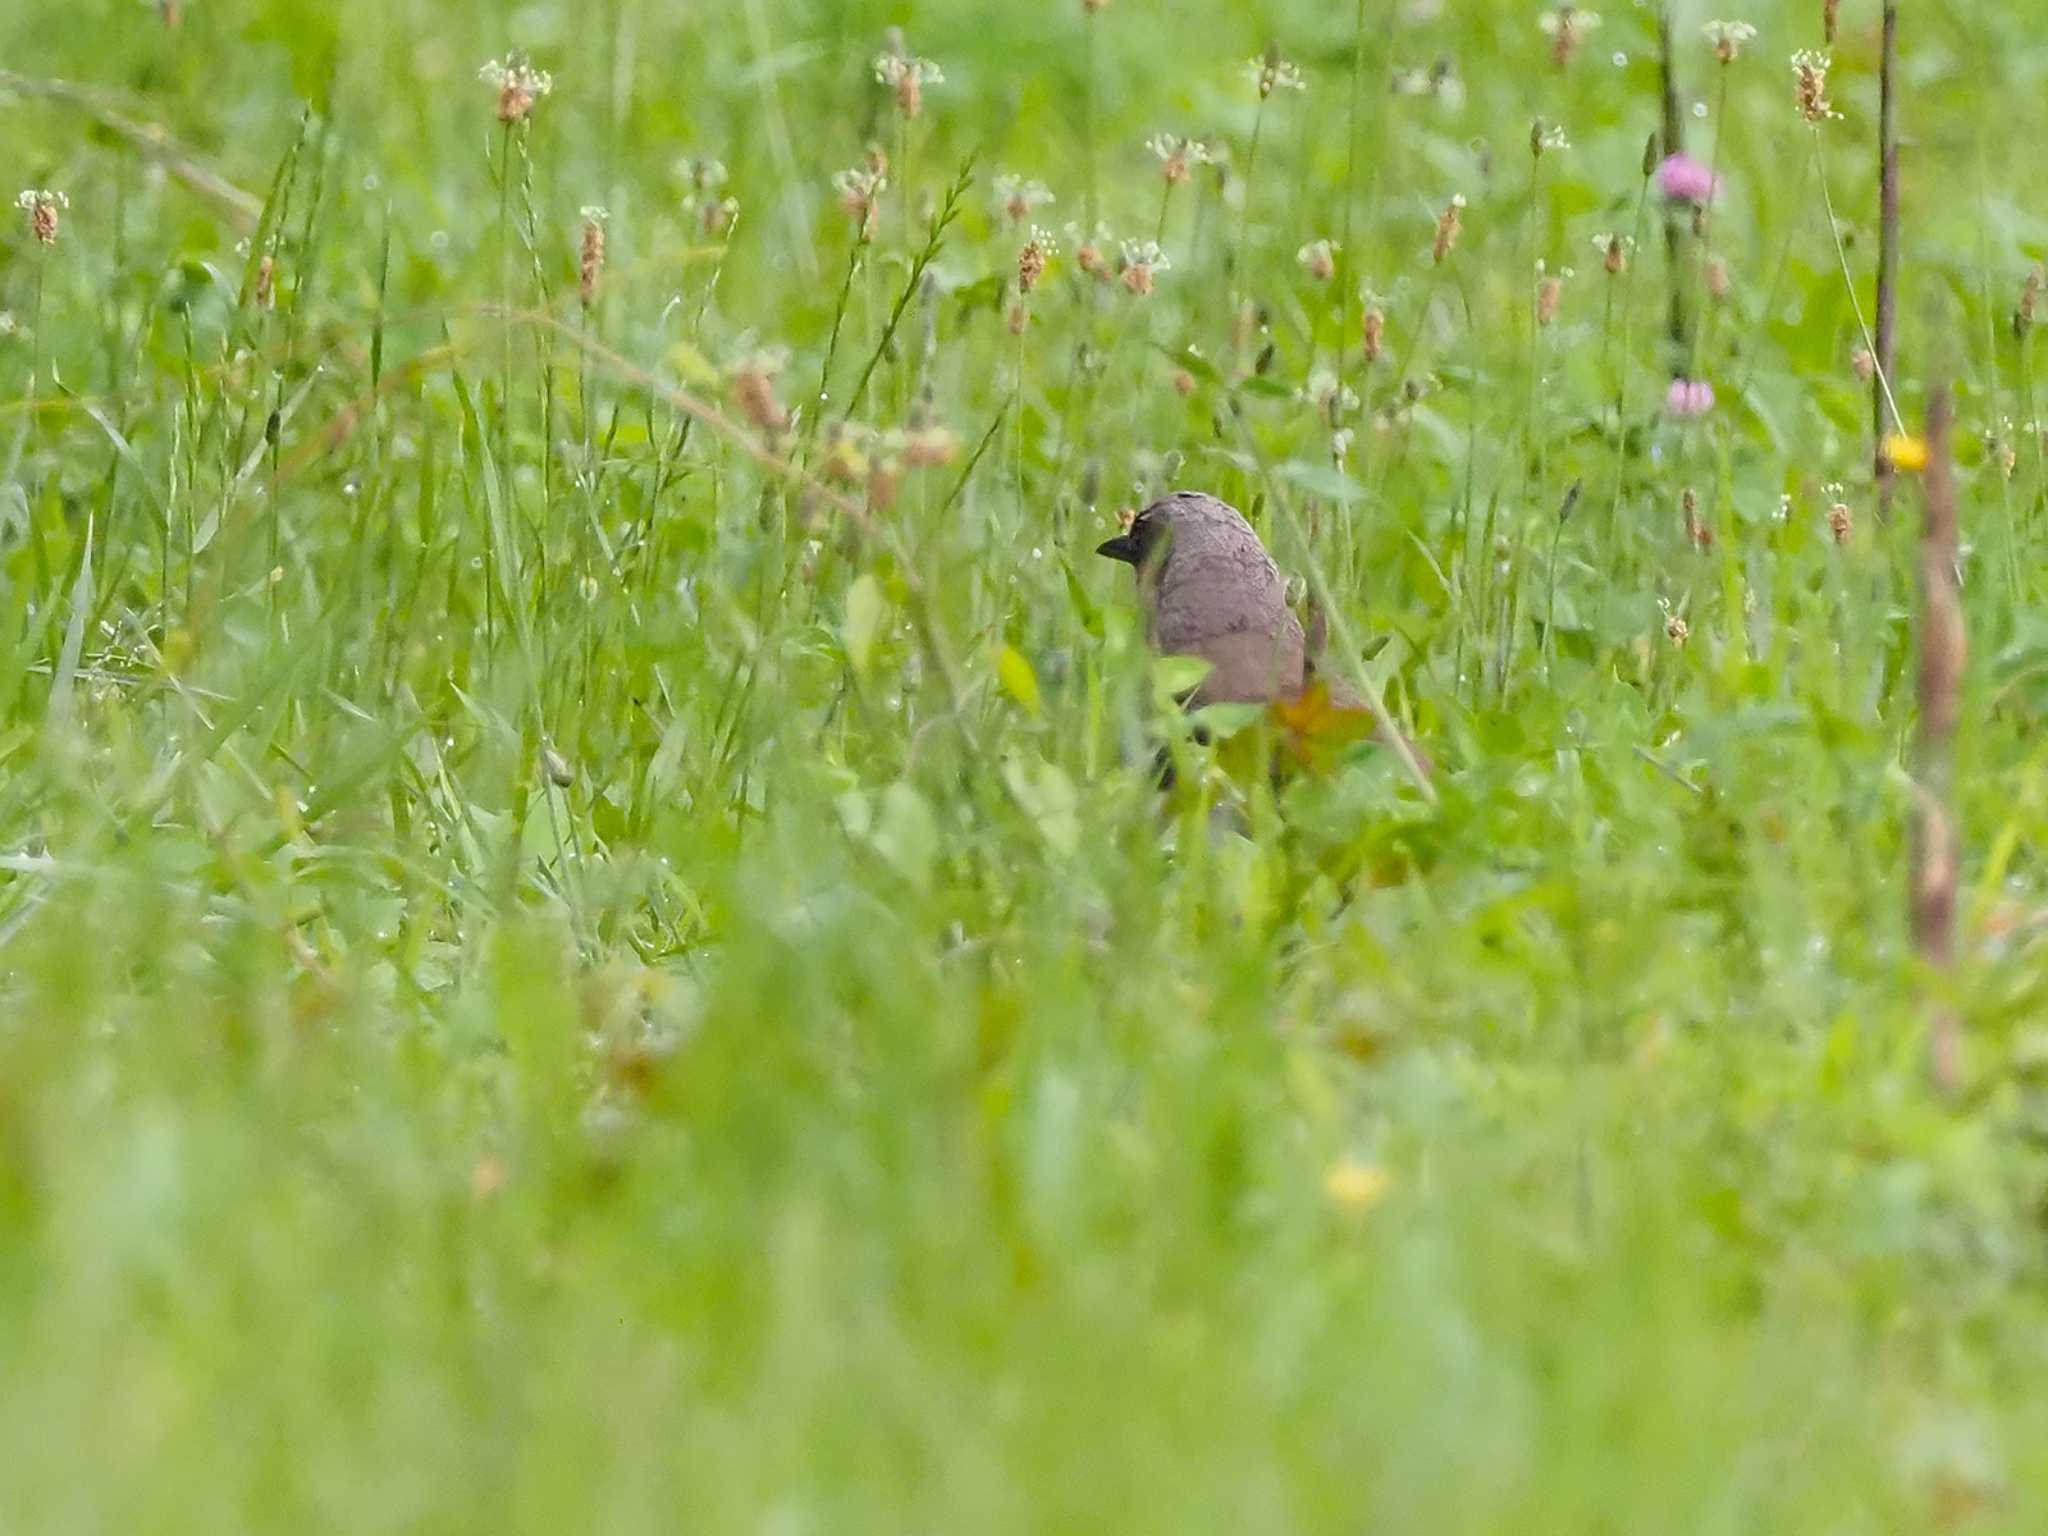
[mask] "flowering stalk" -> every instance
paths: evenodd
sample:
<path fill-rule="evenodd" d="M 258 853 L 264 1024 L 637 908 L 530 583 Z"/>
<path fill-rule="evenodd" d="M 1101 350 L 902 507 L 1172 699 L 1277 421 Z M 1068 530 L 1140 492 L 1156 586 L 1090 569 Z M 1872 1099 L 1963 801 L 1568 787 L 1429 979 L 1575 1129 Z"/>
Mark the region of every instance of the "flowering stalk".
<path fill-rule="evenodd" d="M 850 302 L 851 290 L 874 236 L 879 201 L 887 183 L 884 173 L 874 163 L 842 172 L 833 180 L 843 209 L 853 221 L 855 231 L 834 312 L 826 350 L 814 396 L 814 407 L 804 427 L 804 445 L 806 450 L 825 416 L 829 397 L 829 382 Z"/>
<path fill-rule="evenodd" d="M 1015 341 L 1012 408 L 1012 465 L 1013 483 L 1019 505 L 1023 505 L 1023 448 L 1022 415 L 1025 396 L 1027 368 L 1026 338 L 1029 329 L 1031 296 L 1044 276 L 1048 263 L 1057 248 L 1052 235 L 1034 226 L 1019 253 L 1017 263 L 1018 298 L 1011 315 L 1010 325 Z"/>
<path fill-rule="evenodd" d="M 591 330 L 594 310 L 600 297 L 606 259 L 606 226 L 610 216 L 604 208 L 595 205 L 582 208 L 578 269 L 578 292 L 581 323 L 586 336 Z M 596 475 L 589 370 L 587 357 L 577 368 L 586 473 L 594 481 Z"/>
<path fill-rule="evenodd" d="M 925 87 L 944 83 L 942 68 L 931 60 L 910 56 L 902 49 L 900 35 L 891 29 L 891 46 L 875 58 L 875 80 L 889 89 L 897 107 L 897 157 L 902 187 L 902 227 L 904 244 L 907 248 L 914 238 L 912 192 L 916 182 L 911 159 L 911 122 L 922 115 Z"/>
<path fill-rule="evenodd" d="M 24 189 L 17 198 L 16 206 L 26 214 L 29 230 L 38 248 L 35 271 L 31 318 L 31 366 L 27 398 L 32 407 L 36 401 L 40 374 L 44 294 L 47 269 L 58 241 L 62 214 L 69 206 L 68 195 L 47 189 Z"/>
<path fill-rule="evenodd" d="M 479 78 L 496 91 L 495 115 L 499 124 L 498 191 L 500 310 L 503 321 L 499 407 L 499 450 L 497 470 L 507 502 L 512 494 L 511 455 L 511 426 L 514 365 L 514 331 L 512 289 L 511 151 L 517 131 L 529 123 L 539 103 L 552 89 L 551 75 L 533 68 L 523 52 L 514 49 L 502 63 L 494 58 L 479 69 Z M 484 542 L 485 578 L 485 641 L 487 652 L 494 643 L 498 576 L 495 568 L 497 539 L 487 537 Z"/>
<path fill-rule="evenodd" d="M 2044 286 L 2048 286 L 2048 275 L 2038 266 L 2025 279 L 2021 300 L 2013 315 L 2012 326 L 2016 341 L 2021 411 L 2033 452 L 2036 489 L 2028 504 L 2030 508 L 2039 506 L 2048 488 L 2048 448 L 2036 413 L 2032 363 L 2032 339 Z"/>
<path fill-rule="evenodd" d="M 1206 143 L 1170 133 L 1155 134 L 1147 146 L 1161 162 L 1160 173 L 1163 186 L 1160 210 L 1154 236 L 1154 241 L 1163 242 L 1166 237 L 1169 210 L 1175 189 L 1190 180 L 1197 167 L 1214 163 L 1215 157 Z"/>
<path fill-rule="evenodd" d="M 1613 269 L 1612 248 L 1605 259 L 1611 282 L 1617 275 L 1622 286 L 1620 360 L 1614 371 L 1615 407 L 1615 469 L 1607 532 L 1607 546 L 1611 557 L 1617 556 L 1626 473 L 1627 447 L 1626 411 L 1632 349 L 1636 263 L 1623 256 L 1624 268 L 1618 275 Z M 1645 145 L 1638 199 L 1629 247 L 1639 247 L 1645 231 L 1650 187 L 1656 164 L 1658 139 L 1653 133 Z"/>
<path fill-rule="evenodd" d="M 1823 211 L 1828 222 L 1840 273 L 1865 348 L 1875 360 L 1876 354 L 1872 332 L 1863 312 L 1849 265 L 1827 178 L 1819 123 L 1810 124 L 1814 154 L 1814 162 L 1822 196 Z M 1905 427 L 1892 388 L 1887 369 L 1873 362 L 1873 374 L 1882 408 L 1880 419 L 1889 418 L 1894 433 L 1905 436 Z"/>
<path fill-rule="evenodd" d="M 1244 296 L 1241 285 L 1249 242 L 1249 222 L 1255 189 L 1255 177 L 1268 101 L 1279 90 L 1304 91 L 1307 85 L 1298 67 L 1281 56 L 1276 45 L 1261 56 L 1248 61 L 1248 73 L 1258 100 L 1247 155 L 1232 285 L 1230 322 L 1233 356 L 1237 349 Z"/>
<path fill-rule="evenodd" d="M 510 202 L 510 159 L 515 120 L 506 117 L 501 105 L 499 147 L 496 169 L 498 190 L 499 299 L 502 322 L 498 408 L 499 439 L 497 468 L 503 495 L 511 495 L 511 404 L 514 370 L 514 333 L 512 283 L 512 240 Z M 483 541 L 485 604 L 485 648 L 487 655 L 494 649 L 499 577 L 496 566 L 497 539 L 487 534 Z"/>
<path fill-rule="evenodd" d="M 1247 151 L 1236 248 L 1231 263 L 1231 281 L 1228 323 L 1233 364 L 1239 351 L 1240 315 L 1245 303 L 1242 287 L 1248 244 L 1248 226 L 1267 99 L 1262 93 L 1255 111 L 1253 130 Z"/>
<path fill-rule="evenodd" d="M 1547 473 L 1541 420 L 1539 385 L 1541 373 L 1546 281 L 1546 266 L 1536 254 L 1539 242 L 1538 226 L 1542 207 L 1542 165 L 1546 152 L 1569 147 L 1561 130 L 1539 119 L 1532 127 L 1529 142 L 1532 159 L 1526 255 L 1531 275 L 1529 310 L 1527 386 L 1523 430 L 1524 481 L 1522 502 L 1525 512 L 1541 494 Z M 1512 634 L 1510 629 L 1501 638 L 1500 685 L 1504 691 Z M 1506 620 L 1512 625 L 1513 588 Z M 1516 562 L 1516 580 L 1519 585 L 1520 561 Z"/>

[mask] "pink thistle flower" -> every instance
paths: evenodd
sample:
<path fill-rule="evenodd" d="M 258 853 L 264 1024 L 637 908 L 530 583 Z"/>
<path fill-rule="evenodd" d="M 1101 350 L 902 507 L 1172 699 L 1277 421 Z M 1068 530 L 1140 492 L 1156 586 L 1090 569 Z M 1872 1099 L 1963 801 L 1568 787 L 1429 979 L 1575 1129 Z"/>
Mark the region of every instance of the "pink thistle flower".
<path fill-rule="evenodd" d="M 1702 207 L 1712 202 L 1720 190 L 1720 180 L 1706 165 L 1685 153 L 1676 153 L 1664 159 L 1657 169 L 1659 183 L 1666 197 L 1673 201 Z"/>
<path fill-rule="evenodd" d="M 1703 380 L 1690 380 L 1680 377 L 1672 381 L 1666 396 L 1666 409 L 1671 416 L 1684 420 L 1703 418 L 1714 409 L 1716 402 L 1715 392 L 1711 384 Z"/>

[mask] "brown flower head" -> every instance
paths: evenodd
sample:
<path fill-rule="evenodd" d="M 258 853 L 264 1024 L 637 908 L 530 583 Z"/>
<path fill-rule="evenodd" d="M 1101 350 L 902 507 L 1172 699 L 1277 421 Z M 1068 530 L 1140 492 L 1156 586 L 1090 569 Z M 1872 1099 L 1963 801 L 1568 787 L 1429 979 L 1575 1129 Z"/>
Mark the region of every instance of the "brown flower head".
<path fill-rule="evenodd" d="M 1079 226 L 1069 224 L 1066 233 L 1075 246 L 1074 263 L 1080 271 L 1100 281 L 1107 281 L 1116 275 L 1108 253 L 1115 243 L 1114 238 L 1105 226 L 1098 224 L 1092 234 L 1083 233 Z"/>
<path fill-rule="evenodd" d="M 1161 162 L 1161 176 L 1171 186 L 1181 185 L 1189 180 L 1195 167 L 1216 162 L 1216 156 L 1207 144 L 1175 134 L 1158 133 L 1148 141 L 1147 147 Z"/>
<path fill-rule="evenodd" d="M 894 92 L 898 110 L 905 119 L 917 118 L 922 113 L 924 92 L 927 87 L 944 83 L 943 71 L 934 61 L 885 50 L 874 60 L 874 79 Z"/>
<path fill-rule="evenodd" d="M 1306 90 L 1306 80 L 1298 66 L 1282 57 L 1276 48 L 1272 48 L 1265 55 L 1249 60 L 1247 67 L 1248 76 L 1260 100 L 1267 100 L 1277 91 L 1283 90 L 1300 92 Z"/>
<path fill-rule="evenodd" d="M 1439 217 L 1432 249 L 1432 263 L 1440 265 L 1454 249 L 1462 230 L 1463 211 L 1467 203 L 1462 194 L 1456 194 L 1447 203 Z"/>
<path fill-rule="evenodd" d="M 1711 550 L 1716 540 L 1712 528 L 1699 517 L 1697 492 L 1689 487 L 1682 492 L 1681 503 L 1685 531 L 1689 541 L 1702 551 Z"/>
<path fill-rule="evenodd" d="M 790 423 L 789 413 L 776 398 L 775 383 L 786 361 L 779 353 L 761 352 L 750 355 L 734 369 L 731 384 L 733 398 L 750 421 L 764 433 L 773 436 L 785 431 Z"/>
<path fill-rule="evenodd" d="M 532 67 L 524 51 L 513 50 L 503 62 L 493 59 L 480 68 L 478 77 L 497 91 L 496 114 L 499 122 L 509 127 L 529 121 L 540 100 L 552 91 L 552 75 Z"/>
<path fill-rule="evenodd" d="M 855 222 L 858 235 L 863 240 L 872 238 L 877 228 L 881 198 L 887 184 L 886 175 L 863 166 L 838 172 L 832 182 L 840 208 Z"/>
<path fill-rule="evenodd" d="M 581 235 L 579 253 L 579 298 L 581 306 L 586 310 L 593 306 L 598 296 L 605 263 L 607 210 L 591 204 L 580 209 Z"/>
<path fill-rule="evenodd" d="M 1795 103 L 1800 116 L 1808 123 L 1816 126 L 1825 121 L 1840 116 L 1833 108 L 1827 93 L 1831 59 L 1824 53 L 1802 49 L 1792 56 L 1791 63 L 1795 78 Z"/>
<path fill-rule="evenodd" d="M 1383 308 L 1376 302 L 1369 301 L 1364 309 L 1362 321 L 1362 337 L 1365 362 L 1369 365 L 1377 362 L 1384 352 L 1386 319 Z"/>
<path fill-rule="evenodd" d="M 740 208 L 737 199 L 721 194 L 729 175 L 723 162 L 707 157 L 691 157 L 678 163 L 677 172 L 688 187 L 682 199 L 683 210 L 696 215 L 705 233 L 713 237 L 723 236 L 731 227 Z"/>
<path fill-rule="evenodd" d="M 1756 27 L 1745 21 L 1717 21 L 1706 23 L 1704 34 L 1714 50 L 1717 59 L 1724 64 L 1730 64 L 1738 59 L 1744 46 L 1756 36 Z"/>
<path fill-rule="evenodd" d="M 1671 608 L 1668 600 L 1659 602 L 1665 616 L 1664 627 L 1667 639 L 1674 648 L 1684 649 L 1688 641 L 1690 633 L 1689 626 L 1683 616 Z"/>
<path fill-rule="evenodd" d="M 1593 247 L 1601 255 L 1603 270 L 1610 276 L 1621 276 L 1627 269 L 1629 256 L 1634 244 L 1632 238 L 1616 233 L 1608 233 L 1594 237 Z"/>
<path fill-rule="evenodd" d="M 1600 14 L 1569 3 L 1563 3 L 1543 14 L 1539 21 L 1540 28 L 1551 41 L 1553 60 L 1560 69 L 1567 66 L 1575 56 L 1586 36 L 1601 25 Z"/>
<path fill-rule="evenodd" d="M 1029 238 L 1019 253 L 1017 267 L 1018 287 L 1021 295 L 1030 295 L 1041 280 L 1051 257 L 1057 253 L 1057 245 L 1053 237 L 1045 230 L 1034 227 Z"/>
<path fill-rule="evenodd" d="M 1000 175 L 994 181 L 995 204 L 1010 224 L 1021 225 L 1029 222 L 1036 210 L 1057 200 L 1052 192 L 1041 182 L 1012 175 Z"/>
<path fill-rule="evenodd" d="M 64 192 L 47 189 L 25 189 L 17 197 L 16 206 L 27 214 L 30 232 L 36 241 L 47 248 L 57 244 L 60 230 L 61 213 L 69 208 L 69 198 Z"/>
<path fill-rule="evenodd" d="M 1154 241 L 1123 241 L 1118 258 L 1117 273 L 1127 291 L 1139 297 L 1149 297 L 1154 290 L 1156 276 L 1170 269 L 1171 262 L 1165 251 Z"/>
<path fill-rule="evenodd" d="M 1830 503 L 1826 515 L 1826 522 L 1834 541 L 1838 545 L 1846 545 L 1851 539 L 1854 528 L 1853 512 L 1846 501 L 1844 487 L 1838 483 L 1830 483 L 1823 488 L 1823 494 Z"/>
<path fill-rule="evenodd" d="M 949 429 L 936 424 L 907 429 L 900 437 L 900 451 L 903 462 L 911 468 L 944 467 L 957 461 L 960 448 L 959 438 Z M 893 438 L 891 446 L 898 446 Z"/>

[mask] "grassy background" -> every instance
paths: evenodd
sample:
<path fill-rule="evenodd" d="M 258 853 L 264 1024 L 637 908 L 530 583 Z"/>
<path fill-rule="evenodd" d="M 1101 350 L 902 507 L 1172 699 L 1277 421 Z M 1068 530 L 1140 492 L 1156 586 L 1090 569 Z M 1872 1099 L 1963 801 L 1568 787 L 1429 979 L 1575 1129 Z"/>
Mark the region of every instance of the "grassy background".
<path fill-rule="evenodd" d="M 0 141 L 23 182 L 69 193 L 60 245 L 0 245 L 0 985 L 0 1525 L 19 1531 L 977 1530 L 2034 1532 L 2048 1503 L 2043 910 L 2044 461 L 2012 306 L 2048 239 L 2048 50 L 2018 6 L 1909 5 L 1901 406 L 1917 422 L 1931 377 L 1958 386 L 1972 666 L 1960 739 L 1964 963 L 1947 982 L 1916 973 L 1903 925 L 1916 488 L 1879 523 L 1854 315 L 1819 202 L 1824 164 L 1864 312 L 1872 300 L 1875 5 L 1848 0 L 1821 150 L 1792 113 L 1788 52 L 1819 43 L 1819 2 L 1752 6 L 1761 35 L 1722 82 L 1689 2 L 1674 21 L 1691 145 L 1727 182 L 1711 237 L 1730 287 L 1707 303 L 1697 243 L 1668 271 L 1642 144 L 1659 117 L 1652 7 L 1618 4 L 1563 71 L 1529 7 L 1312 3 L 919 4 L 194 0 L 174 30 L 136 0 L 23 0 L 0 14 Z M 1272 790 L 1181 746 L 1189 791 L 1162 808 L 1149 774 L 1164 711 L 1122 570 L 1088 556 L 1122 507 L 1177 482 L 1230 496 L 1333 605 L 1336 635 L 1440 763 L 1434 807 L 1370 752 Z M 1234 163 L 1174 195 L 1150 300 L 1056 262 L 1021 342 L 1004 323 L 1018 243 L 989 190 L 1003 171 L 1050 185 L 1039 223 L 1162 228 L 1154 131 L 1217 135 Z M 867 512 L 860 479 L 801 489 L 762 466 L 729 378 L 770 349 L 797 426 L 769 455 L 845 469 L 831 426 L 849 407 L 876 432 L 945 426 L 961 450 Z M 1694 362 L 1721 402 L 1698 424 L 1664 416 L 1670 282 L 1709 316 Z M 1918 992 L 1952 996 L 1972 1039 L 1963 1101 L 1926 1094 Z M 529 130 L 505 136 L 475 67 L 517 45 L 556 77 Z M 889 24 L 946 71 L 907 125 L 869 74 Z M 861 251 L 829 185 L 875 141 L 893 161 L 875 243 Z M 161 126 L 246 199 L 201 198 L 124 140 L 114 119 Z M 717 156 L 740 208 L 728 240 L 706 235 L 677 162 Z M 576 303 L 578 208 L 610 210 L 602 300 Z M 1243 61 L 1277 41 L 1310 84 L 1258 108 Z M 1331 369 L 1357 394 L 1341 466 L 1312 381 Z M 912 267 L 969 156 L 974 173 L 921 281 Z M 1535 325 L 1536 261 L 1571 270 L 1554 323 Z M 1608 280 L 1594 237 L 1636 232 L 1632 275 Z M 1387 354 L 1359 357 L 1363 291 L 1386 310 Z M 1295 260 L 1319 236 L 1345 241 L 1331 285 Z M 1433 268 L 1436 217 L 1465 196 L 1462 242 Z M 1572 143 L 1532 160 L 1535 118 Z"/>

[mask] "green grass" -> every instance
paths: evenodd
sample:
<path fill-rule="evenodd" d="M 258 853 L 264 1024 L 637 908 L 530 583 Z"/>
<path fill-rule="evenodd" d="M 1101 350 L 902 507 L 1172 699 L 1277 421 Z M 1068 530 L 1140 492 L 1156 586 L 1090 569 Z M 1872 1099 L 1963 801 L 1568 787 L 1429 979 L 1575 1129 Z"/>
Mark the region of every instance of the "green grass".
<path fill-rule="evenodd" d="M 2048 45 L 2015 6 L 1908 5 L 1900 407 L 1917 423 L 1934 380 L 1957 386 L 1970 662 L 1956 754 L 1964 858 L 1960 965 L 1928 975 L 1906 933 L 1918 484 L 1880 521 L 1857 331 L 1785 57 L 1818 41 L 1820 4 L 1754 4 L 1760 35 L 1722 83 L 1689 2 L 1675 24 L 1691 148 L 1726 179 L 1710 235 L 1730 288 L 1709 300 L 1694 241 L 1676 268 L 1717 410 L 1671 421 L 1663 211 L 1641 168 L 1660 111 L 1652 8 L 1618 3 L 1562 72 L 1531 8 L 1222 0 L 924 4 L 193 0 L 175 31 L 134 0 L 17 0 L 0 19 L 0 139 L 22 183 L 68 193 L 59 245 L 0 242 L 0 925 L 0 1530 L 743 1531 L 2036 1532 L 2048 1507 L 2048 950 L 2046 460 L 2012 308 L 2048 241 Z M 1090 556 L 1120 509 L 1176 484 L 1231 498 L 1332 611 L 1334 644 L 1438 761 L 1433 804 L 1370 750 L 1273 787 L 1182 741 L 1180 794 L 1152 785 L 1171 681 L 1147 659 L 1126 570 Z M 1864 314 L 1874 268 L 1875 3 L 1847 0 L 1820 154 Z M 991 190 L 1002 173 L 1046 182 L 1048 228 L 1099 218 L 1172 258 L 1149 299 L 1086 275 L 1067 236 L 1020 339 L 1008 325 L 1019 245 Z M 522 47 L 556 79 L 527 129 L 501 130 L 477 65 Z M 871 74 L 889 24 L 946 74 L 907 123 Z M 861 247 L 830 182 L 876 143 L 891 161 L 872 245 Z M 1231 155 L 1162 202 L 1156 131 L 1213 136 Z M 1964 1092 L 1928 1088 L 1929 1001 L 1965 1021 Z M 678 162 L 719 158 L 738 221 L 710 235 Z M 764 438 L 733 381 L 768 354 L 790 431 Z M 578 305 L 579 208 L 609 209 L 602 294 Z M 1259 107 L 1244 62 L 1274 41 L 1308 78 Z M 1555 322 L 1537 326 L 1538 262 L 1571 270 Z M 1457 248 L 1433 265 L 1432 231 L 1452 195 L 1467 199 Z M 1364 307 L 1384 308 L 1388 350 L 1368 367 L 1357 342 Z M 1328 285 L 1295 259 L 1316 238 L 1344 244 Z M 1600 234 L 1635 235 L 1630 274 L 1602 272 Z M 892 464 L 941 428 L 947 463 Z"/>

